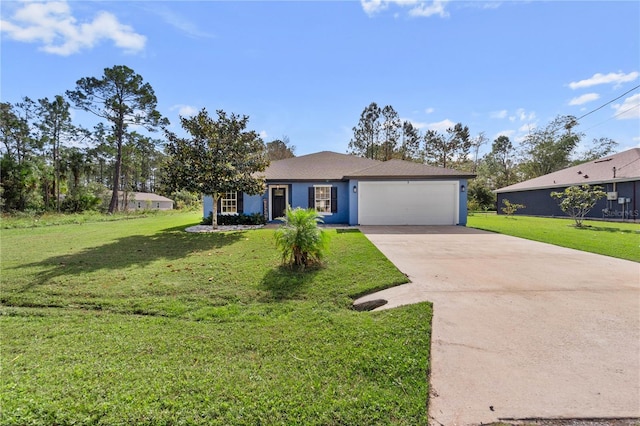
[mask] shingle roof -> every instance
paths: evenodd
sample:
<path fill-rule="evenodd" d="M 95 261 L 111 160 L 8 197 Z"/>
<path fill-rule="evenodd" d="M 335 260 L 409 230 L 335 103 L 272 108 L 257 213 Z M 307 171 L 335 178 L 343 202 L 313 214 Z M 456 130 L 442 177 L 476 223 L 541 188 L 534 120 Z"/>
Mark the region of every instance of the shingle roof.
<path fill-rule="evenodd" d="M 267 180 L 278 181 L 342 180 L 350 178 L 360 179 L 373 178 L 427 178 L 450 177 L 462 178 L 475 176 L 471 174 L 402 160 L 392 160 L 384 162 L 355 156 L 326 151 L 272 162 L 263 175 Z"/>
<path fill-rule="evenodd" d="M 640 180 L 640 148 L 635 148 L 596 160 L 571 167 L 526 181 L 498 189 L 495 193 L 512 192 L 550 188 L 555 188 L 586 184 L 598 184 L 636 180 Z"/>
<path fill-rule="evenodd" d="M 170 199 L 159 195 L 154 193 L 134 192 L 129 192 L 128 197 L 129 201 L 133 200 L 138 201 L 157 201 L 155 202 L 163 201 L 167 201 L 174 202 Z M 122 197 L 123 195 L 122 191 L 119 191 L 119 196 Z"/>
<path fill-rule="evenodd" d="M 406 177 L 415 178 L 437 178 L 442 177 L 471 178 L 476 176 L 474 174 L 462 172 L 456 170 L 416 163 L 414 162 L 394 159 L 388 161 L 382 162 L 358 171 L 345 176 L 351 178 L 402 178 Z"/>

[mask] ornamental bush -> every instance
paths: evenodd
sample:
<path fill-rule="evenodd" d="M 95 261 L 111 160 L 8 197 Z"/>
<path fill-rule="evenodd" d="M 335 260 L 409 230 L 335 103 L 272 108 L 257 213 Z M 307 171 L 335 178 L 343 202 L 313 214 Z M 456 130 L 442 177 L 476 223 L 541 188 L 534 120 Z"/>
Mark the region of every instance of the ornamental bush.
<path fill-rule="evenodd" d="M 592 186 L 585 184 L 581 186 L 572 186 L 567 188 L 562 192 L 552 192 L 550 197 L 561 199 L 560 208 L 572 218 L 576 221 L 576 227 L 582 227 L 585 215 L 591 210 L 598 200 L 606 196 L 606 194 L 600 186 Z"/>
<path fill-rule="evenodd" d="M 318 224 L 322 223 L 322 217 L 314 208 L 304 209 L 298 207 L 294 209 L 288 208 L 283 218 L 284 222 L 275 232 L 275 239 L 276 245 L 282 252 L 282 262 L 291 266 L 296 266 L 302 269 L 309 266 L 321 264 L 322 259 L 328 243 L 328 237 L 325 231 L 319 228 Z"/>
<path fill-rule="evenodd" d="M 255 213 L 251 214 L 245 214 L 225 215 L 217 214 L 217 224 L 222 226 L 225 225 L 229 226 L 244 225 L 264 225 L 266 221 L 265 217 L 259 213 Z M 203 225 L 212 225 L 212 213 L 210 213 L 208 217 L 203 219 L 201 223 Z"/>

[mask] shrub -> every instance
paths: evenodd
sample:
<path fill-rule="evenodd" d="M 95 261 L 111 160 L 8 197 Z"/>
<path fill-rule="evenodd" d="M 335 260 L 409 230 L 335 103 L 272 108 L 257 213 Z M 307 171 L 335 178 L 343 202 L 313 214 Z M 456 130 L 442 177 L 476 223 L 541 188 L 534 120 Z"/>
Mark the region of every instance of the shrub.
<path fill-rule="evenodd" d="M 583 221 L 586 214 L 591 210 L 598 200 L 606 196 L 601 187 L 597 186 L 592 187 L 587 184 L 580 186 L 572 186 L 567 188 L 562 192 L 552 192 L 550 197 L 561 199 L 560 208 L 572 218 L 576 221 L 576 227 L 582 227 Z"/>
<path fill-rule="evenodd" d="M 83 193 L 79 194 L 75 194 L 71 196 L 65 197 L 61 204 L 61 211 L 69 213 L 78 213 L 93 210 L 97 210 L 102 202 L 102 199 L 91 194 L 87 193 Z"/>
<path fill-rule="evenodd" d="M 517 210 L 526 208 L 526 206 L 522 204 L 518 204 L 512 203 L 507 199 L 503 199 L 502 203 L 506 206 L 501 209 L 503 213 L 505 213 L 508 217 L 514 214 Z"/>
<path fill-rule="evenodd" d="M 322 223 L 321 215 L 313 208 L 303 209 L 299 207 L 295 209 L 288 208 L 284 217 L 284 223 L 276 230 L 275 235 L 276 246 L 282 251 L 282 259 L 283 263 L 299 267 L 303 269 L 308 266 L 320 264 L 324 254 L 328 242 L 326 233 L 318 227 L 318 223 Z"/>
<path fill-rule="evenodd" d="M 250 214 L 225 215 L 217 214 L 217 224 L 220 225 L 234 226 L 239 225 L 264 225 L 266 221 L 265 217 L 259 213 L 254 213 Z M 210 213 L 208 217 L 203 219 L 201 223 L 203 225 L 212 225 L 212 213 Z"/>
<path fill-rule="evenodd" d="M 468 209 L 471 211 L 477 211 L 482 210 L 487 211 L 495 208 L 496 196 L 489 188 L 479 182 L 473 181 L 468 186 Z"/>
<path fill-rule="evenodd" d="M 199 194 L 194 193 L 184 190 L 173 192 L 169 195 L 175 202 L 175 209 L 180 210 L 187 210 L 194 209 L 198 208 L 201 204 L 201 199 Z"/>

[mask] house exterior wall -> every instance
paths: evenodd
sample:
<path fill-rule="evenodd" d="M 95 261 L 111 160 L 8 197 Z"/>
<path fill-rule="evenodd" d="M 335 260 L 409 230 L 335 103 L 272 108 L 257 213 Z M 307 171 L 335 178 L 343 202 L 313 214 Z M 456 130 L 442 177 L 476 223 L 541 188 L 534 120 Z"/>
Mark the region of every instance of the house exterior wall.
<path fill-rule="evenodd" d="M 309 188 L 318 185 L 329 185 L 337 188 L 337 194 L 338 212 L 323 214 L 324 224 L 348 224 L 353 226 L 358 225 L 358 195 L 357 191 L 359 182 L 356 178 L 348 181 L 289 182 L 268 181 L 268 186 L 287 186 L 287 202 L 293 208 L 299 207 L 304 208 L 309 208 Z M 269 189 L 261 195 L 251 196 L 243 193 L 243 214 L 264 213 L 269 214 Z M 467 193 L 466 188 L 468 184 L 467 179 L 458 179 L 458 185 L 459 195 L 458 224 L 464 226 L 467 222 Z M 208 217 L 213 208 L 212 196 L 203 196 L 203 217 Z M 427 181 L 439 181 L 432 179 L 423 179 Z M 461 191 L 464 184 L 465 191 Z M 356 186 L 356 192 L 352 191 Z M 441 179 L 448 181 L 452 179 Z"/>
<path fill-rule="evenodd" d="M 458 225 L 462 226 L 466 226 L 467 222 L 468 210 L 467 205 L 468 197 L 468 193 L 467 189 L 468 187 L 468 183 L 467 179 L 460 179 L 458 183 L 458 190 L 460 191 L 459 202 L 459 212 Z M 464 186 L 464 192 L 462 189 Z"/>
<path fill-rule="evenodd" d="M 534 190 L 503 193 L 497 193 L 498 214 L 505 214 L 500 210 L 504 207 L 503 200 L 507 199 L 512 203 L 522 204 L 527 207 L 519 210 L 514 214 L 519 215 L 557 217 L 567 217 L 567 214 L 562 211 L 559 206 L 560 199 L 550 197 L 552 192 L 562 192 L 566 187 L 560 188 L 549 188 Z M 632 181 L 628 182 L 616 182 L 615 189 L 619 198 L 629 199 L 629 203 L 619 204 L 617 199 L 613 200 L 600 199 L 585 217 L 596 219 L 628 219 L 635 220 L 640 219 L 639 211 L 640 207 L 640 181 Z M 614 183 L 599 184 L 605 192 L 614 192 Z"/>
<path fill-rule="evenodd" d="M 325 185 L 335 187 L 338 189 L 337 195 L 338 211 L 334 213 L 323 213 L 323 219 L 325 224 L 343 224 L 348 223 L 349 217 L 349 198 L 347 182 L 338 181 L 320 182 L 297 182 L 291 183 L 283 182 L 270 181 L 267 186 L 287 186 L 287 203 L 293 208 L 299 207 L 305 209 L 309 207 L 309 188 L 318 185 Z M 256 213 L 265 214 L 264 206 L 267 205 L 267 215 L 269 211 L 269 190 L 267 189 L 262 195 L 250 196 L 243 194 L 243 214 L 251 214 Z M 210 196 L 203 196 L 203 217 L 207 218 L 213 209 L 213 198 Z"/>
<path fill-rule="evenodd" d="M 127 205 L 127 209 L 132 211 L 139 210 L 169 210 L 173 209 L 173 201 L 164 201 L 142 200 L 129 200 Z M 122 208 L 123 204 L 120 200 L 120 208 Z"/>
<path fill-rule="evenodd" d="M 324 224 L 346 224 L 349 220 L 349 209 L 348 182 L 336 181 L 329 181 L 325 182 L 313 182 L 295 183 L 291 184 L 291 190 L 290 199 L 292 208 L 300 207 L 305 208 L 309 208 L 309 188 L 318 185 L 325 185 L 337 188 L 337 195 L 338 211 L 334 213 L 322 213 Z"/>

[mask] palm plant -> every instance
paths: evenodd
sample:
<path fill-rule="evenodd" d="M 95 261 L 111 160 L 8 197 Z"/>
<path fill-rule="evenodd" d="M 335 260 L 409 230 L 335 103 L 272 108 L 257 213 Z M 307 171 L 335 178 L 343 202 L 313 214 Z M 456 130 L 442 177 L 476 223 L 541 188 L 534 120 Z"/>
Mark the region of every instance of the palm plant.
<path fill-rule="evenodd" d="M 282 219 L 285 222 L 276 230 L 275 235 L 276 246 L 282 251 L 282 259 L 283 263 L 302 268 L 320 263 L 327 245 L 328 239 L 326 232 L 319 228 L 318 224 L 323 222 L 321 216 L 315 209 L 287 208 L 285 215 Z"/>

